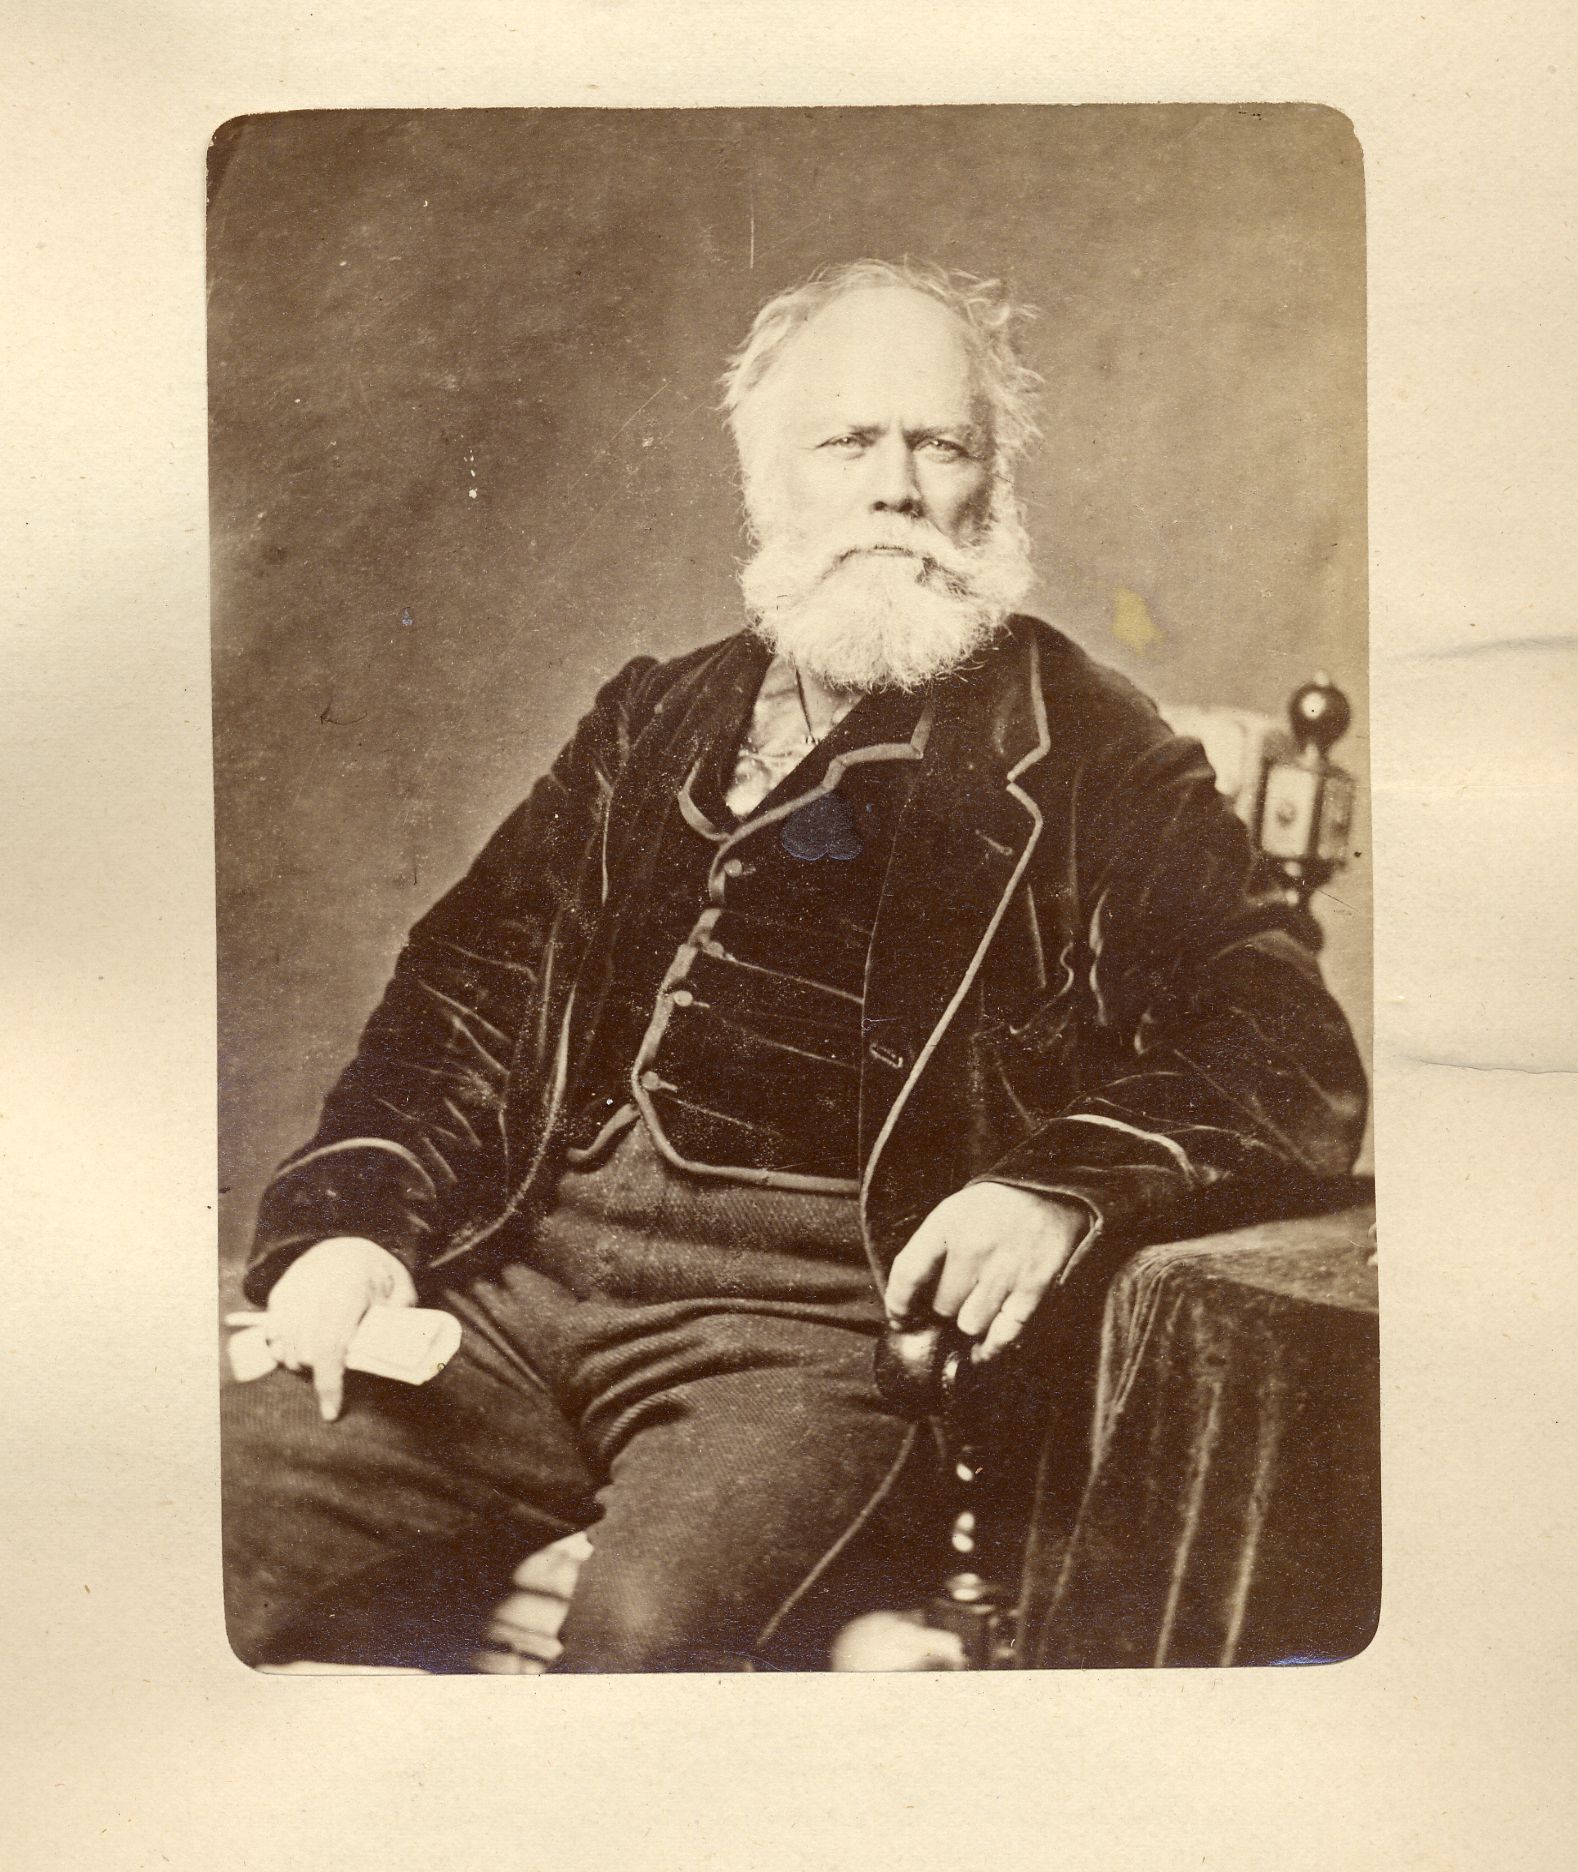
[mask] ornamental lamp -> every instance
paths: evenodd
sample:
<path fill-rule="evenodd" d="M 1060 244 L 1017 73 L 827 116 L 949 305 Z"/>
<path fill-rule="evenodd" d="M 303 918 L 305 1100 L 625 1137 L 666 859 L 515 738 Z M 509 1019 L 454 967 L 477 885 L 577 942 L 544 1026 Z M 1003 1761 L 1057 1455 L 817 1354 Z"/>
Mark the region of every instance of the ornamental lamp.
<path fill-rule="evenodd" d="M 1330 759 L 1330 752 L 1353 719 L 1348 699 L 1323 670 L 1291 696 L 1287 713 L 1294 741 L 1291 754 L 1267 756 L 1253 826 L 1256 841 L 1279 874 L 1288 903 L 1300 913 L 1317 943 L 1320 935 L 1309 910 L 1310 899 L 1348 859 L 1355 800 L 1354 777 Z"/>

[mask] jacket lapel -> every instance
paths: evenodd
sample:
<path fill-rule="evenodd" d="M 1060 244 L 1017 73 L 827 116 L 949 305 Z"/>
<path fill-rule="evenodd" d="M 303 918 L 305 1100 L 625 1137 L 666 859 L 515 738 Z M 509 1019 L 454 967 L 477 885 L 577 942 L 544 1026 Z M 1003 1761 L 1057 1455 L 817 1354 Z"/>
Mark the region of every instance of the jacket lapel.
<path fill-rule="evenodd" d="M 663 823 L 692 767 L 727 722 L 747 716 L 767 662 L 767 653 L 743 631 L 722 641 L 664 693 L 653 716 L 636 737 L 610 800 L 605 848 L 609 903 L 616 913 L 645 885 L 645 869 L 655 857 Z"/>
<path fill-rule="evenodd" d="M 898 827 L 868 957 L 865 988 L 860 1127 L 864 1203 L 896 1125 L 970 986 L 1041 834 L 1041 813 L 1017 782 L 1050 752 L 1036 634 L 1021 624 L 981 668 L 947 685 L 939 694 L 925 759 Z M 679 786 L 726 718 L 749 709 L 765 661 L 755 642 L 744 634 L 722 642 L 666 693 L 656 714 L 638 736 L 609 805 L 606 852 L 607 904 L 599 923 L 598 952 L 611 954 L 618 924 L 643 900 L 661 826 Z M 578 1009 L 578 1021 L 596 1022 L 596 982 L 589 1006 Z"/>
<path fill-rule="evenodd" d="M 612 972 L 626 925 L 645 913 L 651 899 L 652 872 L 661 852 L 665 823 L 680 789 L 698 759 L 728 724 L 749 712 L 767 655 L 743 632 L 717 644 L 665 690 L 650 718 L 636 733 L 610 797 L 604 831 L 600 879 L 575 908 L 577 926 L 570 939 L 575 999 L 575 1044 L 569 1047 L 569 1058 L 582 1059 L 588 1037 L 596 1032 L 612 982 Z"/>
<path fill-rule="evenodd" d="M 1041 833 L 1041 812 L 1017 782 L 1050 751 L 1035 635 L 1016 629 L 998 654 L 939 694 L 935 723 L 916 787 L 900 822 L 869 954 L 866 980 L 860 1134 L 865 1170 L 862 1195 L 869 1195 L 888 1142 L 923 1071 L 967 993 Z"/>

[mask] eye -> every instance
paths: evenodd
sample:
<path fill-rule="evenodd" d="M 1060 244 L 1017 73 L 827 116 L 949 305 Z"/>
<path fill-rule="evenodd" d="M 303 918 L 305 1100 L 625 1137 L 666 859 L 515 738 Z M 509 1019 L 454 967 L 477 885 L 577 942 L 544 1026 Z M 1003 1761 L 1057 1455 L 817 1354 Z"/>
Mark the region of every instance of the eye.
<path fill-rule="evenodd" d="M 845 433 L 826 439 L 819 445 L 822 449 L 848 455 L 858 452 L 865 445 L 862 436 L 851 433 Z"/>
<path fill-rule="evenodd" d="M 926 438 L 919 446 L 937 459 L 951 462 L 970 459 L 969 452 L 962 444 L 945 437 L 936 436 Z"/>

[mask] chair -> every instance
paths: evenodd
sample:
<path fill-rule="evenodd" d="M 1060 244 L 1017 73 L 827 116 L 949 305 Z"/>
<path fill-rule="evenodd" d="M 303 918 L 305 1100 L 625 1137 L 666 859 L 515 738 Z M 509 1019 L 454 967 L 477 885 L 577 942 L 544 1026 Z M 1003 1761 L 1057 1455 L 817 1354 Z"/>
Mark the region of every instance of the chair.
<path fill-rule="evenodd" d="M 1366 1184 L 1334 1185 L 1315 1216 L 1144 1251 L 1114 1284 L 1099 1321 L 1073 1321 L 1089 1383 L 1072 1387 L 1054 1409 L 974 1380 L 962 1342 L 940 1331 L 891 1336 L 878 1347 L 878 1382 L 906 1412 L 936 1420 L 954 1490 L 947 1538 L 955 1564 L 928 1605 L 858 1619 L 834 1645 L 833 1669 L 947 1669 L 1042 1665 L 1302 1661 L 1352 1654 L 1372 1631 L 1379 1594 L 1373 1213 Z M 1268 716 L 1229 708 L 1163 707 L 1170 727 L 1200 741 L 1223 792 L 1281 875 L 1288 900 L 1318 944 L 1309 898 L 1346 859 L 1354 782 L 1329 756 L 1351 719 L 1347 700 L 1322 672 L 1292 695 L 1286 727 Z M 581 1532 L 540 1551 L 521 1564 L 474 1661 L 479 1671 L 533 1674 L 548 1668 L 593 1533 Z M 1203 1382 L 1185 1358 L 1155 1360 L 1156 1345 L 1211 1332 L 1253 1340 L 1259 1362 L 1241 1352 L 1239 1393 Z M 1016 1500 L 995 1471 L 993 1419 L 1028 1408 L 1044 1413 L 1039 1455 Z M 1154 1448 L 1171 1412 L 1179 1487 L 1148 1498 L 1139 1447 Z M 1205 1443 L 1236 1410 L 1236 1455 L 1215 1461 Z"/>
<path fill-rule="evenodd" d="M 878 1381 L 894 1405 L 938 1422 L 954 1486 L 951 1570 L 929 1604 L 857 1619 L 834 1645 L 833 1669 L 890 1670 L 1326 1662 L 1354 1655 L 1374 1634 L 1380 1597 L 1378 1366 L 1373 1190 L 1365 1179 L 1343 1179 L 1317 1194 L 1305 1216 L 1142 1251 L 1114 1282 L 1097 1319 L 1065 1321 L 1063 1343 L 1025 1361 L 1027 1368 L 1075 1374 L 1055 1404 L 972 1368 L 963 1336 L 940 1327 L 889 1336 L 878 1350 Z M 1289 701 L 1291 736 L 1268 718 L 1231 710 L 1164 709 L 1171 727 L 1200 741 L 1223 791 L 1281 875 L 1288 900 L 1319 943 L 1308 900 L 1345 860 L 1354 782 L 1328 756 L 1350 721 L 1347 701 L 1322 673 Z M 1015 1496 L 1009 1450 L 1027 1415 L 1041 1424 L 1036 1455 Z"/>
<path fill-rule="evenodd" d="M 995 1373 L 974 1369 L 956 1332 L 932 1329 L 890 1337 L 879 1353 L 879 1384 L 898 1407 L 939 1421 L 952 1470 L 952 1568 L 928 1604 L 856 1619 L 834 1646 L 833 1669 L 894 1670 L 1320 1663 L 1354 1656 L 1374 1634 L 1380 1599 L 1378 1360 L 1373 1191 L 1358 1178 L 1335 1184 L 1307 1215 L 1143 1250 L 1114 1280 L 1098 1319 L 1065 1320 L 1060 1344 L 1039 1346 L 1026 1368 L 1060 1372 L 1060 1396 L 1035 1398 Z M 1037 1423 L 1033 1450 L 1011 1431 Z"/>

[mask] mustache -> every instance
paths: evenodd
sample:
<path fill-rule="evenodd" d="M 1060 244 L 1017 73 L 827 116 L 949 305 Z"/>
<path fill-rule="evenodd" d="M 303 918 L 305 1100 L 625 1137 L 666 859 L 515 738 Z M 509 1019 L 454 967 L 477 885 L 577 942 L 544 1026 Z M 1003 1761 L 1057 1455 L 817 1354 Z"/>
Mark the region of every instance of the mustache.
<path fill-rule="evenodd" d="M 748 611 L 772 630 L 807 606 L 829 627 L 836 613 L 847 621 L 841 628 L 860 630 L 859 620 L 886 617 L 889 623 L 872 629 L 897 629 L 901 613 L 911 634 L 926 634 L 928 617 L 938 619 L 950 606 L 982 619 L 1002 621 L 1033 585 L 1028 539 L 1012 493 L 1000 490 L 980 530 L 957 541 L 926 515 L 877 510 L 848 514 L 829 525 L 780 525 L 767 531 L 738 575 Z"/>
<path fill-rule="evenodd" d="M 958 545 L 936 527 L 925 521 L 874 521 L 860 530 L 822 545 L 820 556 L 825 560 L 821 574 L 823 579 L 851 561 L 866 556 L 905 557 L 916 560 L 919 578 L 937 578 L 951 589 L 965 588 L 978 553 L 967 546 Z"/>
<path fill-rule="evenodd" d="M 976 537 L 956 542 L 925 516 L 878 511 L 849 515 L 833 527 L 773 529 L 739 573 L 751 626 L 771 649 L 786 654 L 835 689 L 912 691 L 960 667 L 986 645 L 1033 583 L 1027 537 L 1015 503 L 1003 493 Z"/>

